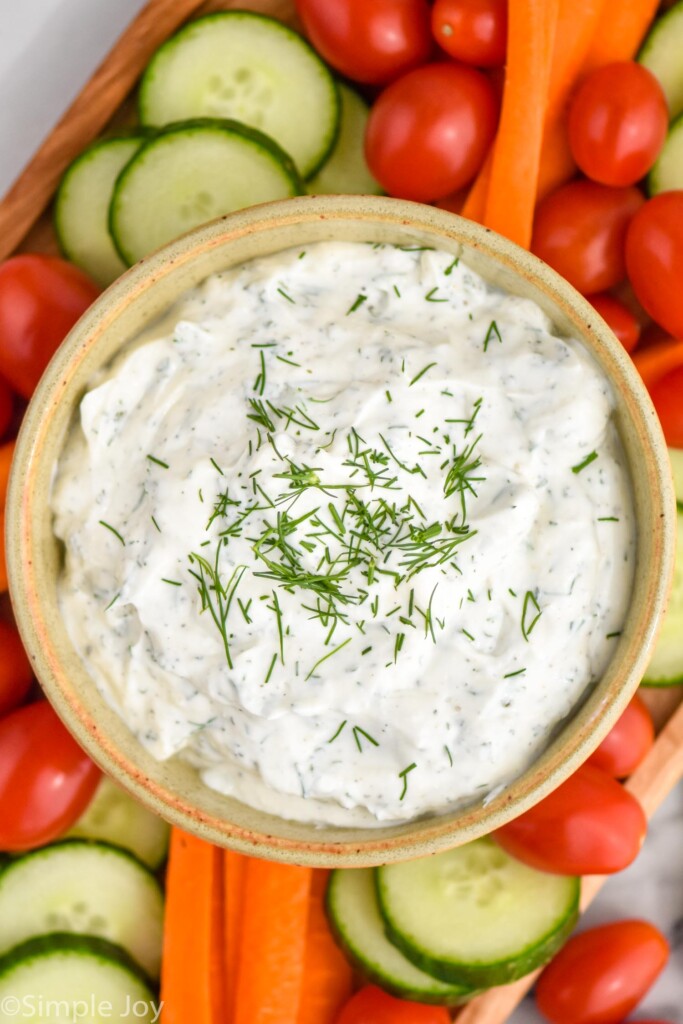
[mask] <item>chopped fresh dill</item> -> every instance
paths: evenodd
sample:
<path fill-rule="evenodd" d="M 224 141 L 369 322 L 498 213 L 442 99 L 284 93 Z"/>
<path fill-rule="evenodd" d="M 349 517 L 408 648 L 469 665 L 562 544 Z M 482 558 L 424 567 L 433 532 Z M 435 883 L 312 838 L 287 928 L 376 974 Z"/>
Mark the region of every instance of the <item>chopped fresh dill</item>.
<path fill-rule="evenodd" d="M 301 251 L 298 257 L 299 260 L 303 259 L 305 257 L 306 253 L 306 251 L 304 250 L 302 251 Z"/>
<path fill-rule="evenodd" d="M 521 629 L 524 639 L 528 642 L 529 636 L 537 623 L 541 616 L 542 612 L 535 595 L 533 591 L 527 591 L 525 595 L 524 600 L 521 621 Z M 528 622 L 529 612 L 531 607 L 533 617 Z"/>
<path fill-rule="evenodd" d="M 313 666 L 306 677 L 306 680 L 310 679 L 313 675 L 318 667 L 325 661 L 331 657 L 352 641 L 350 637 L 322 656 Z"/>
<path fill-rule="evenodd" d="M 105 608 L 104 610 L 107 611 L 117 602 L 121 595 L 120 592 L 116 594 Z"/>
<path fill-rule="evenodd" d="M 178 587 L 182 586 L 182 583 L 178 581 L 173 580 L 166 578 L 161 578 L 161 581 L 167 584 Z"/>
<path fill-rule="evenodd" d="M 517 593 L 511 588 L 508 588 L 508 591 L 511 596 L 516 598 L 517 597 Z"/>
<path fill-rule="evenodd" d="M 459 257 L 455 257 L 451 263 L 444 271 L 444 276 L 450 276 L 453 270 L 458 267 L 459 261 Z"/>
<path fill-rule="evenodd" d="M 495 339 L 500 343 L 502 343 L 502 338 L 496 321 L 494 319 L 490 324 L 485 337 L 483 347 L 484 352 L 486 352 L 490 343 Z"/>
<path fill-rule="evenodd" d="M 111 532 L 119 541 L 124 547 L 126 543 L 120 532 L 115 528 L 105 521 L 99 519 L 98 523 Z"/>
<path fill-rule="evenodd" d="M 347 311 L 346 315 L 348 316 L 358 310 L 363 303 L 367 301 L 367 295 L 360 293 L 352 304 Z"/>
<path fill-rule="evenodd" d="M 620 521 L 618 517 L 611 516 L 609 517 L 600 517 L 596 520 L 599 522 L 618 522 Z"/>
<path fill-rule="evenodd" d="M 359 736 L 363 736 L 367 740 L 374 746 L 378 748 L 379 744 L 378 741 L 372 737 L 372 736 L 359 726 L 353 726 L 353 734 L 358 749 L 362 754 L 362 747 Z"/>
<path fill-rule="evenodd" d="M 277 287 L 277 292 L 282 296 L 289 302 L 292 304 L 296 304 L 294 299 L 281 287 Z"/>
<path fill-rule="evenodd" d="M 150 518 L 155 527 L 158 532 L 162 532 L 154 516 L 152 515 Z"/>
<path fill-rule="evenodd" d="M 268 683 L 272 674 L 277 658 L 277 653 L 274 653 L 264 681 L 264 685 Z"/>
<path fill-rule="evenodd" d="M 465 629 L 463 627 L 461 631 L 470 641 L 474 641 L 474 636 Z"/>
<path fill-rule="evenodd" d="M 327 742 L 329 744 L 336 740 L 343 730 L 347 723 L 347 720 L 344 720 L 340 725 L 334 734 Z"/>
<path fill-rule="evenodd" d="M 188 556 L 190 563 L 197 568 L 188 570 L 197 582 L 203 612 L 208 610 L 222 638 L 228 668 L 233 668 L 227 623 L 232 602 L 242 577 L 247 570 L 247 566 L 243 565 L 235 567 L 226 585 L 222 581 L 219 568 L 220 549 L 225 540 L 221 538 L 216 546 L 216 551 L 213 565 L 203 556 L 194 551 Z"/>
<path fill-rule="evenodd" d="M 300 367 L 302 364 L 279 355 L 276 355 L 275 358 L 280 361 L 288 365 L 296 367 Z"/>
<path fill-rule="evenodd" d="M 511 678 L 518 676 L 526 672 L 526 668 L 522 668 L 515 671 L 508 673 L 503 676 L 504 679 Z"/>
<path fill-rule="evenodd" d="M 214 467 L 221 476 L 224 476 L 224 472 L 214 459 L 211 456 L 210 461 Z"/>
<path fill-rule="evenodd" d="M 448 746 L 444 744 L 444 749 L 448 757 L 450 765 L 453 766 L 453 759 L 450 751 Z"/>
<path fill-rule="evenodd" d="M 390 391 L 386 389 L 385 394 L 388 403 L 392 403 L 392 396 Z"/>
<path fill-rule="evenodd" d="M 417 767 L 416 763 L 414 762 L 397 774 L 403 781 L 403 788 L 399 799 L 402 801 L 406 795 L 408 786 L 407 779 L 408 774 Z"/>
<path fill-rule="evenodd" d="M 163 468 L 168 469 L 170 468 L 168 463 L 167 463 L 151 454 L 147 454 L 146 458 L 151 462 Z"/>
<path fill-rule="evenodd" d="M 572 473 L 577 474 L 579 473 L 598 458 L 598 454 L 595 450 L 588 455 L 579 463 L 571 467 Z"/>
<path fill-rule="evenodd" d="M 393 289 L 397 297 L 401 297 L 401 293 L 397 285 L 393 284 Z"/>
<path fill-rule="evenodd" d="M 611 632 L 606 635 L 606 639 L 609 639 L 619 637 L 622 635 L 622 631 L 614 631 L 616 632 Z"/>
<path fill-rule="evenodd" d="M 261 396 L 264 394 L 266 383 L 266 372 L 265 355 L 262 347 L 259 351 L 260 363 L 260 369 L 253 386 L 253 390 L 258 392 Z"/>
<path fill-rule="evenodd" d="M 424 367 L 410 380 L 409 385 L 410 386 L 414 385 L 422 376 L 428 372 L 428 370 L 437 365 L 436 362 L 431 362 Z"/>
<path fill-rule="evenodd" d="M 429 302 L 448 302 L 448 298 L 440 298 L 434 297 L 438 291 L 438 287 L 433 287 L 425 296 L 425 300 Z"/>
<path fill-rule="evenodd" d="M 242 602 L 240 598 L 237 598 L 237 603 L 244 618 L 247 624 L 251 624 L 253 620 L 251 618 L 249 614 L 249 609 L 252 603 L 252 597 L 247 601 L 246 605 Z"/>

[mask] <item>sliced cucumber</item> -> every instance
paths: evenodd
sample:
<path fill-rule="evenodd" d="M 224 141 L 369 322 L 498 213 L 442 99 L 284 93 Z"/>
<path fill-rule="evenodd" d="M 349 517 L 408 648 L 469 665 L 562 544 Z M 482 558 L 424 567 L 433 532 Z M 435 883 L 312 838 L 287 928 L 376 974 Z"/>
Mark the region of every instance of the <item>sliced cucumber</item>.
<path fill-rule="evenodd" d="M 137 1021 L 153 1024 L 158 1018 L 159 1005 L 149 985 L 122 950 L 108 942 L 90 937 L 69 935 L 56 935 L 48 938 L 32 940 L 17 947 L 0 960 L 0 1024 L 15 1024 L 23 1020 L 39 1021 L 43 1024 L 57 1024 L 61 1021 L 81 1021 L 96 1024 Z"/>
<path fill-rule="evenodd" d="M 142 124 L 158 126 L 190 118 L 206 117 L 234 119 L 268 134 L 293 158 L 302 176 L 309 177 L 323 164 L 335 142 L 339 125 L 339 101 L 336 83 L 328 68 L 305 40 L 290 28 L 269 17 L 245 11 L 231 11 L 208 15 L 186 25 L 158 49 L 148 65 L 141 82 L 139 96 L 139 111 Z"/>
<path fill-rule="evenodd" d="M 381 194 L 382 188 L 370 173 L 364 154 L 364 135 L 370 108 L 357 92 L 341 82 L 338 84 L 341 104 L 341 113 L 339 135 L 334 148 L 328 159 L 318 172 L 307 184 L 308 194 Z"/>
<path fill-rule="evenodd" d="M 57 193 L 54 212 L 54 224 L 60 246 L 65 256 L 84 270 L 102 286 L 107 286 L 125 271 L 126 267 L 115 247 L 108 229 L 108 212 L 114 185 L 119 173 L 144 142 L 144 135 L 138 134 L 98 141 L 83 152 L 69 167 L 63 177 Z"/>
<path fill-rule="evenodd" d="M 673 587 L 652 658 L 642 682 L 643 686 L 669 686 L 683 684 L 683 511 L 679 508 L 677 518 L 677 538 Z M 678 489 L 680 481 L 677 487 L 677 496 L 681 493 Z"/>
<path fill-rule="evenodd" d="M 31 938 L 57 932 L 71 932 L 102 937 L 123 947 L 150 977 L 156 978 L 159 972 L 162 937 L 163 899 L 159 884 L 151 873 L 127 852 L 104 844 L 78 840 L 68 840 L 34 851 L 11 862 L 0 874 L 0 954 Z"/>
<path fill-rule="evenodd" d="M 679 0 L 671 9 L 656 20 L 639 53 L 638 60 L 656 76 L 662 86 L 668 102 L 670 117 L 675 119 L 683 110 L 683 0 Z"/>
<path fill-rule="evenodd" d="M 107 777 L 103 777 L 92 801 L 84 813 L 65 837 L 104 841 L 129 851 L 152 870 L 158 869 L 167 856 L 170 831 L 168 823 L 150 812 Z"/>
<path fill-rule="evenodd" d="M 377 900 L 374 869 L 353 869 L 349 870 L 335 870 L 331 875 L 327 893 L 327 910 L 333 931 L 350 958 L 367 978 L 397 996 L 426 1003 L 453 1006 L 461 1005 L 475 994 L 473 990 L 460 986 L 450 985 L 433 977 L 416 967 L 387 939 Z"/>
<path fill-rule="evenodd" d="M 671 125 L 663 148 L 647 179 L 648 189 L 652 196 L 662 192 L 673 190 L 683 189 L 683 113 Z M 683 65 L 683 50 L 680 57 Z"/>
<path fill-rule="evenodd" d="M 112 196 L 109 225 L 117 250 L 127 263 L 132 264 L 157 248 L 203 223 L 247 206 L 301 194 L 303 187 L 291 159 L 271 140 L 262 134 L 235 122 L 204 119 L 171 125 L 141 147 L 119 175 Z"/>
<path fill-rule="evenodd" d="M 567 937 L 577 920 L 580 885 L 578 878 L 553 875 L 530 868 L 508 855 L 490 839 L 482 839 L 433 857 L 382 867 L 377 870 L 378 897 L 388 936 L 414 964 L 449 983 L 481 987 L 503 984 L 525 975 L 548 961 Z"/>

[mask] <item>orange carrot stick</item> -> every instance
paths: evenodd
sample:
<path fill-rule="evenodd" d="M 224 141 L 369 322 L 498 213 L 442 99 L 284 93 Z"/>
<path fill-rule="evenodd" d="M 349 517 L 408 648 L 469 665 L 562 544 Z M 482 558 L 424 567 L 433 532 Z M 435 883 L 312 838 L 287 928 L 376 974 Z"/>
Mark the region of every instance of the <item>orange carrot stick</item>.
<path fill-rule="evenodd" d="M 171 837 L 167 881 L 161 987 L 162 1013 L 161 1024 L 222 1024 L 224 999 L 223 993 L 222 934 L 222 850 L 174 828 Z"/>
<path fill-rule="evenodd" d="M 317 869 L 313 876 L 306 936 L 306 946 L 304 966 L 305 986 L 296 1024 L 333 1024 L 341 1007 L 351 995 L 352 985 L 352 968 L 334 939 L 328 923 L 325 908 L 325 894 L 329 872 Z"/>
<path fill-rule="evenodd" d="M 493 151 L 491 173 L 483 223 L 525 247 L 530 245 L 539 170 L 543 130 L 560 0 L 509 0 L 508 57 L 500 123 Z"/>
<path fill-rule="evenodd" d="M 636 350 L 632 355 L 633 361 L 641 376 L 646 387 L 650 389 L 663 377 L 669 372 L 683 365 L 683 340 L 670 339 L 658 342 L 640 350 Z"/>
<path fill-rule="evenodd" d="M 594 43 L 590 50 L 583 71 L 587 72 L 610 62 L 632 59 L 637 52 L 658 9 L 659 0 L 620 0 L 616 3 L 611 0 L 605 7 L 596 32 Z"/>
<path fill-rule="evenodd" d="M 583 0 L 579 6 L 574 0 L 560 0 L 560 4 L 553 56 L 540 162 L 537 199 L 539 200 L 572 177 L 577 169 L 570 151 L 567 129 L 567 111 L 572 92 L 578 82 L 597 33 L 607 0 Z"/>
<path fill-rule="evenodd" d="M 234 1020 L 242 922 L 245 878 L 248 859 L 240 854 L 227 850 L 223 853 L 224 883 L 224 941 L 225 953 L 224 957 L 225 971 L 225 1013 L 221 1024 L 231 1024 Z"/>
<path fill-rule="evenodd" d="M 312 869 L 249 858 L 246 867 L 234 1024 L 296 1024 L 303 989 L 306 934 Z"/>
<path fill-rule="evenodd" d="M 0 446 L 0 508 L 4 508 L 6 499 L 8 483 L 13 455 L 15 447 L 15 441 L 10 441 Z"/>
<path fill-rule="evenodd" d="M 492 165 L 492 151 L 490 151 L 481 167 L 478 175 L 471 187 L 461 211 L 462 216 L 478 222 L 483 222 L 486 209 Z"/>

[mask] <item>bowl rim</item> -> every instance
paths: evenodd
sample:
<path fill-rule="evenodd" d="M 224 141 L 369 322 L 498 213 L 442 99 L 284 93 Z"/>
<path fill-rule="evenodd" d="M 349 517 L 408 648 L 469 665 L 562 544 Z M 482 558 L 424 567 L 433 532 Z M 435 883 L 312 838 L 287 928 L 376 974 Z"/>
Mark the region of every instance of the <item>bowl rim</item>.
<path fill-rule="evenodd" d="M 268 858 L 313 866 L 361 866 L 407 859 L 444 850 L 493 831 L 546 796 L 584 761 L 621 714 L 635 691 L 649 661 L 671 586 L 675 545 L 675 502 L 666 446 L 654 408 L 630 358 L 590 304 L 542 261 L 489 229 L 437 208 L 385 197 L 363 196 L 313 196 L 278 201 L 230 214 L 193 231 L 141 261 L 110 286 L 77 323 L 57 351 L 40 382 L 27 411 L 17 441 L 7 497 L 6 545 L 10 594 L 17 624 L 40 682 L 60 717 L 92 758 L 143 803 L 176 826 L 219 845 Z M 397 229 L 424 232 L 471 248 L 540 288 L 580 329 L 579 339 L 593 352 L 595 341 L 607 351 L 617 374 L 616 384 L 628 394 L 630 414 L 646 455 L 645 468 L 655 514 L 651 524 L 653 556 L 645 570 L 649 603 L 631 638 L 623 637 L 611 661 L 625 664 L 620 688 L 613 687 L 588 716 L 582 708 L 570 717 L 579 724 L 563 747 L 562 757 L 544 766 L 542 754 L 502 792 L 481 803 L 398 826 L 388 839 L 373 827 L 346 839 L 324 839 L 324 831 L 310 825 L 311 839 L 301 840 L 275 835 L 276 831 L 247 829 L 181 799 L 162 783 L 148 777 L 137 763 L 108 738 L 105 727 L 74 699 L 67 684 L 68 666 L 60 664 L 46 627 L 39 575 L 41 553 L 29 529 L 35 502 L 32 488 L 41 456 L 41 445 L 73 368 L 128 305 L 144 301 L 146 292 L 161 278 L 207 252 L 254 233 L 322 221 L 330 223 L 348 220 L 390 224 Z"/>

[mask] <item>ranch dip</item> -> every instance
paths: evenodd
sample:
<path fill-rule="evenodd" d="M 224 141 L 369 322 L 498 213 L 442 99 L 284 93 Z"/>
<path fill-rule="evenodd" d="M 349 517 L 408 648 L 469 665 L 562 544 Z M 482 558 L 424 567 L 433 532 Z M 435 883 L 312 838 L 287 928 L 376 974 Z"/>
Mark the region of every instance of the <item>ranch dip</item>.
<path fill-rule="evenodd" d="M 57 468 L 53 497 L 54 527 L 66 550 L 59 600 L 70 637 L 100 692 L 157 760 L 180 756 L 195 765 L 206 785 L 253 806 L 295 819 L 346 826 L 395 822 L 453 807 L 508 783 L 529 765 L 605 669 L 625 617 L 635 558 L 635 530 L 627 469 L 613 421 L 611 387 L 581 343 L 559 337 L 536 303 L 497 291 L 453 255 L 431 250 L 356 243 L 320 243 L 256 260 L 205 280 L 115 360 L 86 393 Z"/>

